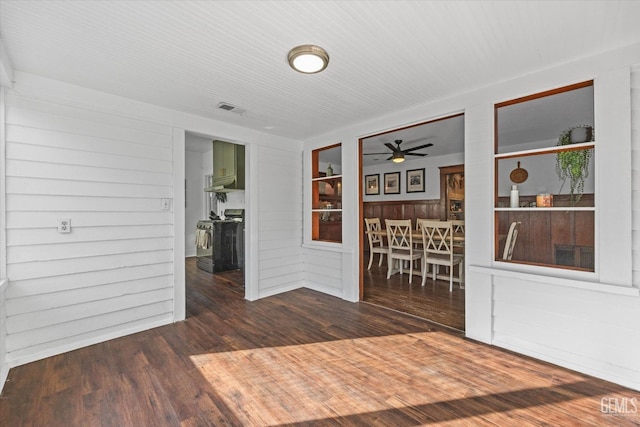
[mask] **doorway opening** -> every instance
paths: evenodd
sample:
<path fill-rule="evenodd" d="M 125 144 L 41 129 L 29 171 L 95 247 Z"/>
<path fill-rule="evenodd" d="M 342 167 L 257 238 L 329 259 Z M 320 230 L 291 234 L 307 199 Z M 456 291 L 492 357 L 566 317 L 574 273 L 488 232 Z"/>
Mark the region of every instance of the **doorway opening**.
<path fill-rule="evenodd" d="M 235 289 L 241 290 L 245 297 L 245 256 L 246 250 L 244 233 L 245 209 L 245 146 L 221 141 L 218 137 L 185 132 L 185 226 L 185 281 L 187 288 L 196 281 L 222 281 Z M 237 155 L 238 147 L 242 147 L 242 155 Z"/>
<path fill-rule="evenodd" d="M 465 321 L 465 302 L 464 275 L 459 279 L 460 268 L 464 273 L 464 114 L 461 113 L 360 138 L 359 155 L 361 187 L 360 192 L 360 220 L 361 228 L 360 251 L 360 300 L 369 303 L 418 316 L 457 330 L 464 331 Z M 463 261 L 451 267 L 439 266 L 433 280 L 434 265 L 426 264 L 427 275 L 423 281 L 422 272 L 425 266 L 421 260 L 425 255 L 421 230 L 417 227 L 418 219 L 429 219 L 458 225 L 452 252 Z M 375 249 L 375 245 L 390 246 L 385 231 L 367 233 L 367 223 L 379 221 L 383 231 L 387 220 L 404 220 L 410 223 L 412 252 L 421 258 L 414 262 L 413 274 L 409 283 L 409 261 L 389 261 L 388 249 Z M 383 239 L 381 243 L 370 243 L 369 236 L 377 234 Z M 454 282 L 450 292 L 449 269 L 453 272 Z"/>

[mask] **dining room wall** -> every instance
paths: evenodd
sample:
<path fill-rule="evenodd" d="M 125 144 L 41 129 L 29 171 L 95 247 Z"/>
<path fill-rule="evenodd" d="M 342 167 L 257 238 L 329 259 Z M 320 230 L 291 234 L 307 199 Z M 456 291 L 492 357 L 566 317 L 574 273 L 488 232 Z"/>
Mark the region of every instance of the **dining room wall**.
<path fill-rule="evenodd" d="M 408 160 L 401 163 L 386 162 L 381 164 L 363 167 L 363 177 L 362 184 L 363 198 L 364 202 L 375 202 L 411 200 L 427 200 L 440 199 L 440 172 L 439 167 L 456 165 L 464 163 L 464 153 L 457 153 L 453 154 L 433 157 L 429 156 L 423 158 Z M 407 193 L 406 180 L 406 171 L 414 169 L 420 169 L 425 168 L 425 192 L 417 192 Z M 400 172 L 400 194 L 384 194 L 384 173 Z M 380 191 L 380 195 L 368 195 L 364 194 L 364 176 L 374 174 L 379 175 Z"/>

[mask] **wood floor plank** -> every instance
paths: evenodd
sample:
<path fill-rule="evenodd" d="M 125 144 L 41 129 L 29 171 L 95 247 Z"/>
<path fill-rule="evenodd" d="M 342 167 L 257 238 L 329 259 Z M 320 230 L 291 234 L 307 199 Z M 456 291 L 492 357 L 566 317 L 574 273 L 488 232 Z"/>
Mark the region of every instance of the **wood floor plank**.
<path fill-rule="evenodd" d="M 401 275 L 396 274 L 387 279 L 387 268 L 385 264 L 380 267 L 374 264 L 370 269 L 364 269 L 364 292 L 363 301 L 402 312 L 418 316 L 460 331 L 465 331 L 465 290 L 454 284 L 453 291 L 449 293 L 449 285 L 448 281 L 427 279 L 425 286 L 421 286 L 421 280 L 418 276 L 412 284 L 408 284 L 408 274 Z"/>
<path fill-rule="evenodd" d="M 412 426 L 417 425 L 494 426 L 517 425 L 640 426 L 638 413 L 606 414 L 601 411 L 601 399 L 636 399 L 640 407 L 639 392 L 467 339 L 460 334 L 417 317 L 365 303 L 351 303 L 310 290 L 301 289 L 253 302 L 243 299 L 242 276 L 238 271 L 219 276 L 198 270 L 191 259 L 187 261 L 187 320 L 70 352 L 12 369 L 0 399 L 0 420 L 7 426 L 338 426 Z"/>

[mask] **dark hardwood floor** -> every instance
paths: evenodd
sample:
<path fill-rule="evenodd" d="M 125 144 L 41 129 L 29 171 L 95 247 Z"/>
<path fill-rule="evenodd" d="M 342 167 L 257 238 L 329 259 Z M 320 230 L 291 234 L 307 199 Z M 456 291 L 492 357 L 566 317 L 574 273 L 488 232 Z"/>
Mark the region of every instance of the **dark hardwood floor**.
<path fill-rule="evenodd" d="M 427 279 L 424 287 L 421 286 L 421 276 L 414 275 L 412 284 L 408 284 L 408 272 L 402 275 L 398 274 L 392 275 L 389 279 L 385 278 L 387 273 L 386 258 L 383 262 L 382 266 L 378 267 L 379 254 L 376 254 L 371 269 L 367 270 L 369 255 L 366 251 L 363 257 L 364 265 L 364 294 L 363 301 L 424 318 L 460 331 L 465 331 L 465 290 L 460 288 L 458 284 L 454 282 L 453 291 L 449 292 L 449 281 Z"/>
<path fill-rule="evenodd" d="M 540 425 L 557 426 L 631 426 L 640 423 L 639 415 L 603 413 L 602 401 L 640 398 L 639 393 L 617 385 L 475 342 L 424 320 L 365 303 L 351 303 L 304 288 L 253 302 L 245 301 L 237 272 L 214 276 L 195 269 L 193 260 L 188 260 L 187 320 L 12 368 L 0 399 L 0 426 L 297 426 L 332 426 L 345 425 L 374 426 L 456 425 L 481 426 Z"/>

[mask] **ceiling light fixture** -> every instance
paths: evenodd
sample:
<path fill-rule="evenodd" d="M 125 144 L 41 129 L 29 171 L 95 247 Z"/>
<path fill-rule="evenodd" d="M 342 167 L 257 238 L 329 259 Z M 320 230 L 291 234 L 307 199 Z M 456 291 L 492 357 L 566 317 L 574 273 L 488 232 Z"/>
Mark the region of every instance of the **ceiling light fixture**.
<path fill-rule="evenodd" d="M 397 163 L 401 163 L 405 161 L 404 153 L 400 152 L 394 152 L 392 156 L 392 162 Z"/>
<path fill-rule="evenodd" d="M 295 70 L 302 73 L 311 74 L 321 72 L 328 66 L 329 60 L 329 55 L 323 48 L 313 45 L 300 45 L 290 50 L 288 54 L 288 61 L 291 67 Z"/>

